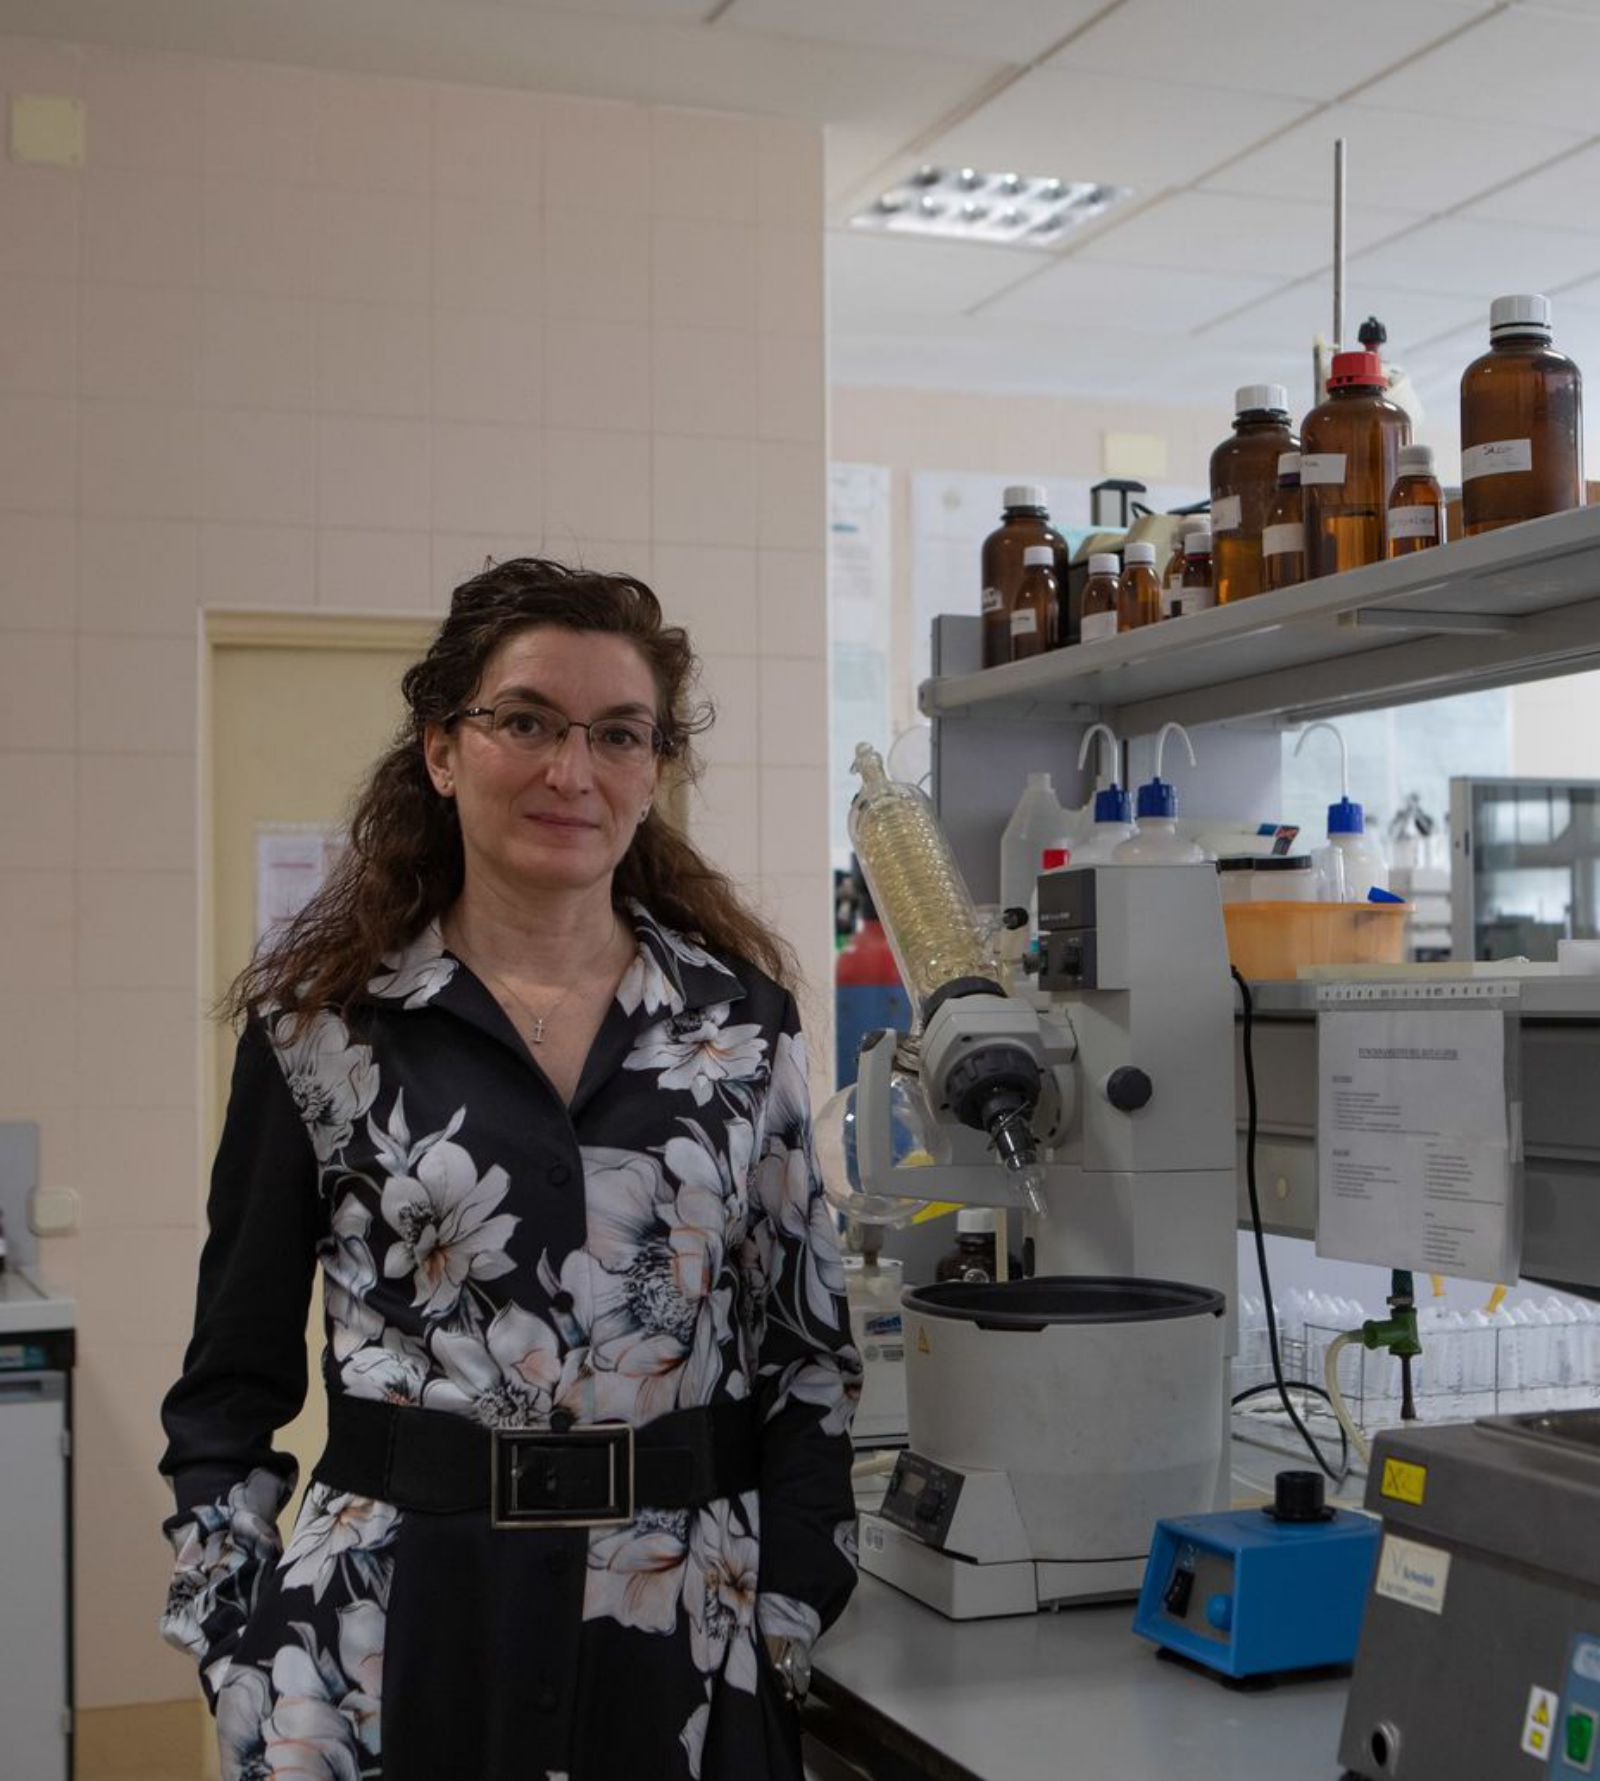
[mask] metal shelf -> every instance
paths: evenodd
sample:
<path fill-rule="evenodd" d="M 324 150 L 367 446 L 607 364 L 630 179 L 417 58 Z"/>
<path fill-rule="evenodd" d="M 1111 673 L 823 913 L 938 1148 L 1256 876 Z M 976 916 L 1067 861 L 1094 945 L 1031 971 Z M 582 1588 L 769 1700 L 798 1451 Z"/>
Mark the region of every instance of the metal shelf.
<path fill-rule="evenodd" d="M 998 668 L 928 680 L 920 688 L 920 707 L 927 716 L 1021 723 L 1106 720 L 1125 736 L 1148 734 L 1164 722 L 1293 725 L 1318 717 L 1384 707 L 1600 667 L 1600 506 L 1559 514 L 1118 637 Z"/>

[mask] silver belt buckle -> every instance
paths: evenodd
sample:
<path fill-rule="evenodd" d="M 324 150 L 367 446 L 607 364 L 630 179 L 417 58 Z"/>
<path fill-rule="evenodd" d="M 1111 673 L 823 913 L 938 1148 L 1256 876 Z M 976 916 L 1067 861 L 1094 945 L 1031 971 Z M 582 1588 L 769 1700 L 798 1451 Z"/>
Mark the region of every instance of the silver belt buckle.
<path fill-rule="evenodd" d="M 628 1423 L 606 1423 L 575 1426 L 563 1433 L 547 1430 L 492 1429 L 491 1434 L 491 1525 L 497 1529 L 584 1529 L 625 1525 L 634 1520 L 634 1428 Z M 601 1448 L 606 1462 L 604 1496 L 589 1503 L 552 1507 L 549 1501 L 555 1487 L 550 1461 L 566 1451 Z"/>

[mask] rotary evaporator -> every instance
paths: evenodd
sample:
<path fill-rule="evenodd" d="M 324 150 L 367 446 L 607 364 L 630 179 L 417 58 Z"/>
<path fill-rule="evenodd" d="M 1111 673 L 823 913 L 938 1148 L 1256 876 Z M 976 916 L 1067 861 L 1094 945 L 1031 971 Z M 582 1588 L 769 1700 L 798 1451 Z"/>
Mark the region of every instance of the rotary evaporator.
<path fill-rule="evenodd" d="M 863 1224 L 895 1223 L 929 1200 L 997 1207 L 1021 1224 L 1028 1278 L 913 1288 L 903 1295 L 910 1447 L 899 1459 L 880 1513 L 862 1517 L 864 1568 L 954 1618 L 1031 1612 L 1063 1602 L 1136 1595 L 1157 1521 L 1218 1507 L 1227 1489 L 1227 1363 L 1235 1282 L 1233 1008 L 1216 872 L 1191 865 L 1098 866 L 1039 879 L 1037 971 L 1006 965 L 982 927 L 934 809 L 918 789 L 889 780 L 875 751 L 862 746 L 849 830 L 918 1019 L 915 1035 L 876 1034 L 864 1042 L 856 1087 L 836 1097 L 818 1123 L 824 1176 L 834 1205 Z"/>

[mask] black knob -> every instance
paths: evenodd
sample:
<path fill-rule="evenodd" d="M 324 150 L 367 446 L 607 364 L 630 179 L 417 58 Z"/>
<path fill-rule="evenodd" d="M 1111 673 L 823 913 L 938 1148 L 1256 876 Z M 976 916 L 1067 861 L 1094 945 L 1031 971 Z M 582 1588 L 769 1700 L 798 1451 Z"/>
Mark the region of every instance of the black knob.
<path fill-rule="evenodd" d="M 1307 1470 L 1284 1470 L 1275 1475 L 1275 1502 L 1265 1512 L 1280 1523 L 1295 1524 L 1312 1523 L 1331 1519 L 1333 1511 L 1325 1506 L 1323 1475 L 1318 1472 Z"/>
<path fill-rule="evenodd" d="M 1107 1080 L 1105 1090 L 1107 1098 L 1112 1106 L 1126 1113 L 1138 1111 L 1149 1103 L 1153 1094 L 1153 1084 L 1147 1073 L 1135 1066 L 1122 1066 L 1111 1072 Z"/>

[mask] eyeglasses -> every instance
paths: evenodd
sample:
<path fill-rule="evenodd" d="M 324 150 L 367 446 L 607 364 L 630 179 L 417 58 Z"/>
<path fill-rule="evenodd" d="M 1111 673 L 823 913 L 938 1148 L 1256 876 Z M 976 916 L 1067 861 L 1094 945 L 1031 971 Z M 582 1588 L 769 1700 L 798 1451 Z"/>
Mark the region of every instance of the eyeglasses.
<path fill-rule="evenodd" d="M 568 718 L 554 708 L 521 698 L 508 698 L 486 707 L 465 708 L 449 715 L 444 721 L 447 727 L 462 719 L 486 719 L 493 740 L 535 758 L 558 750 L 572 729 L 584 730 L 592 758 L 610 767 L 639 766 L 671 750 L 662 728 L 637 717 L 602 717 L 588 723 Z"/>

